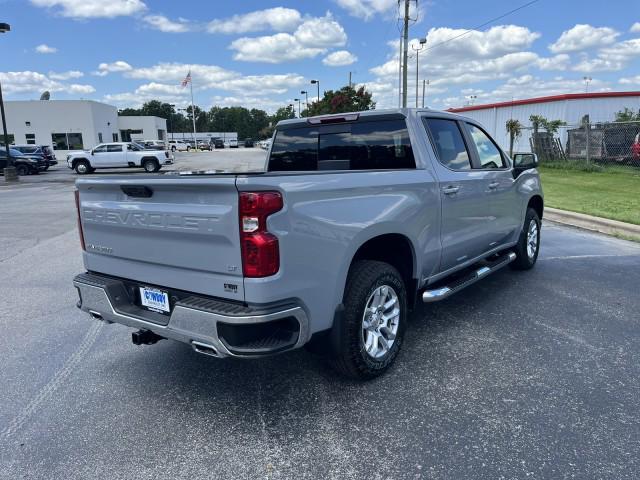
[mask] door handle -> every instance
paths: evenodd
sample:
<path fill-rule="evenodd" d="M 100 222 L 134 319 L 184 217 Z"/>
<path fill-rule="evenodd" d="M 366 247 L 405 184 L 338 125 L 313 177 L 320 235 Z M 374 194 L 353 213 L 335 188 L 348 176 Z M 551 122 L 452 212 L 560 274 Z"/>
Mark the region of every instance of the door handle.
<path fill-rule="evenodd" d="M 458 186 L 447 186 L 442 190 L 445 195 L 451 195 L 455 194 L 459 191 L 460 187 Z"/>
<path fill-rule="evenodd" d="M 488 187 L 491 190 L 495 190 L 500 185 L 499 182 L 493 182 L 489 184 Z"/>

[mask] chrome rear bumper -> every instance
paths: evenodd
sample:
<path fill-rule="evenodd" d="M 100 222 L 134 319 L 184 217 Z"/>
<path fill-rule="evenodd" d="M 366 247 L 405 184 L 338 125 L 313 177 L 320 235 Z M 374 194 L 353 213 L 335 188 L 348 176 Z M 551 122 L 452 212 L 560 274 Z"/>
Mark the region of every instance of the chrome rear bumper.
<path fill-rule="evenodd" d="M 184 296 L 174 304 L 170 315 L 164 315 L 146 310 L 135 304 L 130 291 L 122 280 L 93 273 L 84 273 L 75 277 L 73 281 L 80 298 L 77 306 L 92 318 L 111 323 L 116 323 L 143 330 L 148 330 L 162 337 L 190 344 L 197 352 L 217 357 L 230 357 L 253 358 L 298 348 L 308 341 L 309 335 L 308 316 L 302 307 L 293 303 L 274 306 L 264 306 L 252 307 L 197 295 Z"/>

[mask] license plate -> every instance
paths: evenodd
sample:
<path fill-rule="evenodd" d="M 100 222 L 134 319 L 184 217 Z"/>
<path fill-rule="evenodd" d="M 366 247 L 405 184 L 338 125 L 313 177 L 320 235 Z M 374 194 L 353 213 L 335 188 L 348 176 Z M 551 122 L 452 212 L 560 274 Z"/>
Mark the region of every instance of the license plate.
<path fill-rule="evenodd" d="M 163 312 L 170 312 L 169 298 L 167 292 L 152 288 L 144 287 L 139 287 L 140 289 L 141 304 L 151 310 Z"/>

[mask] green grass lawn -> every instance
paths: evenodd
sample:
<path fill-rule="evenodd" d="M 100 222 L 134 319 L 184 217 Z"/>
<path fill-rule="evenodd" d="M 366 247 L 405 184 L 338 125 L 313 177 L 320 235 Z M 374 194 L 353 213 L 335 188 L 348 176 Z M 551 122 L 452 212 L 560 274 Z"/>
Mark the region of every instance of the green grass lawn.
<path fill-rule="evenodd" d="M 600 172 L 589 172 L 571 168 L 565 169 L 540 166 L 540 170 L 546 205 L 552 207 L 607 218 L 640 225 L 640 169 L 617 167 L 606 169 Z"/>

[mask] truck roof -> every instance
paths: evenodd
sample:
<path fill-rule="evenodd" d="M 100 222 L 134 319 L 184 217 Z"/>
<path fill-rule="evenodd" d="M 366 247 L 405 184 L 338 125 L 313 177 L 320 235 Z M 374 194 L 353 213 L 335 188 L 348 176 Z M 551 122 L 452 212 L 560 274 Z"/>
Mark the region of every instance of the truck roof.
<path fill-rule="evenodd" d="M 312 123 L 331 123 L 331 119 L 351 116 L 356 115 L 360 118 L 367 118 L 371 120 L 376 118 L 391 117 L 396 117 L 401 116 L 405 118 L 421 112 L 436 112 L 444 116 L 459 119 L 466 119 L 466 117 L 446 111 L 436 110 L 427 107 L 423 108 L 397 108 L 366 110 L 364 111 L 322 115 L 310 117 L 306 117 L 282 120 L 278 122 L 277 127 L 281 127 L 290 128 L 297 125 Z"/>

